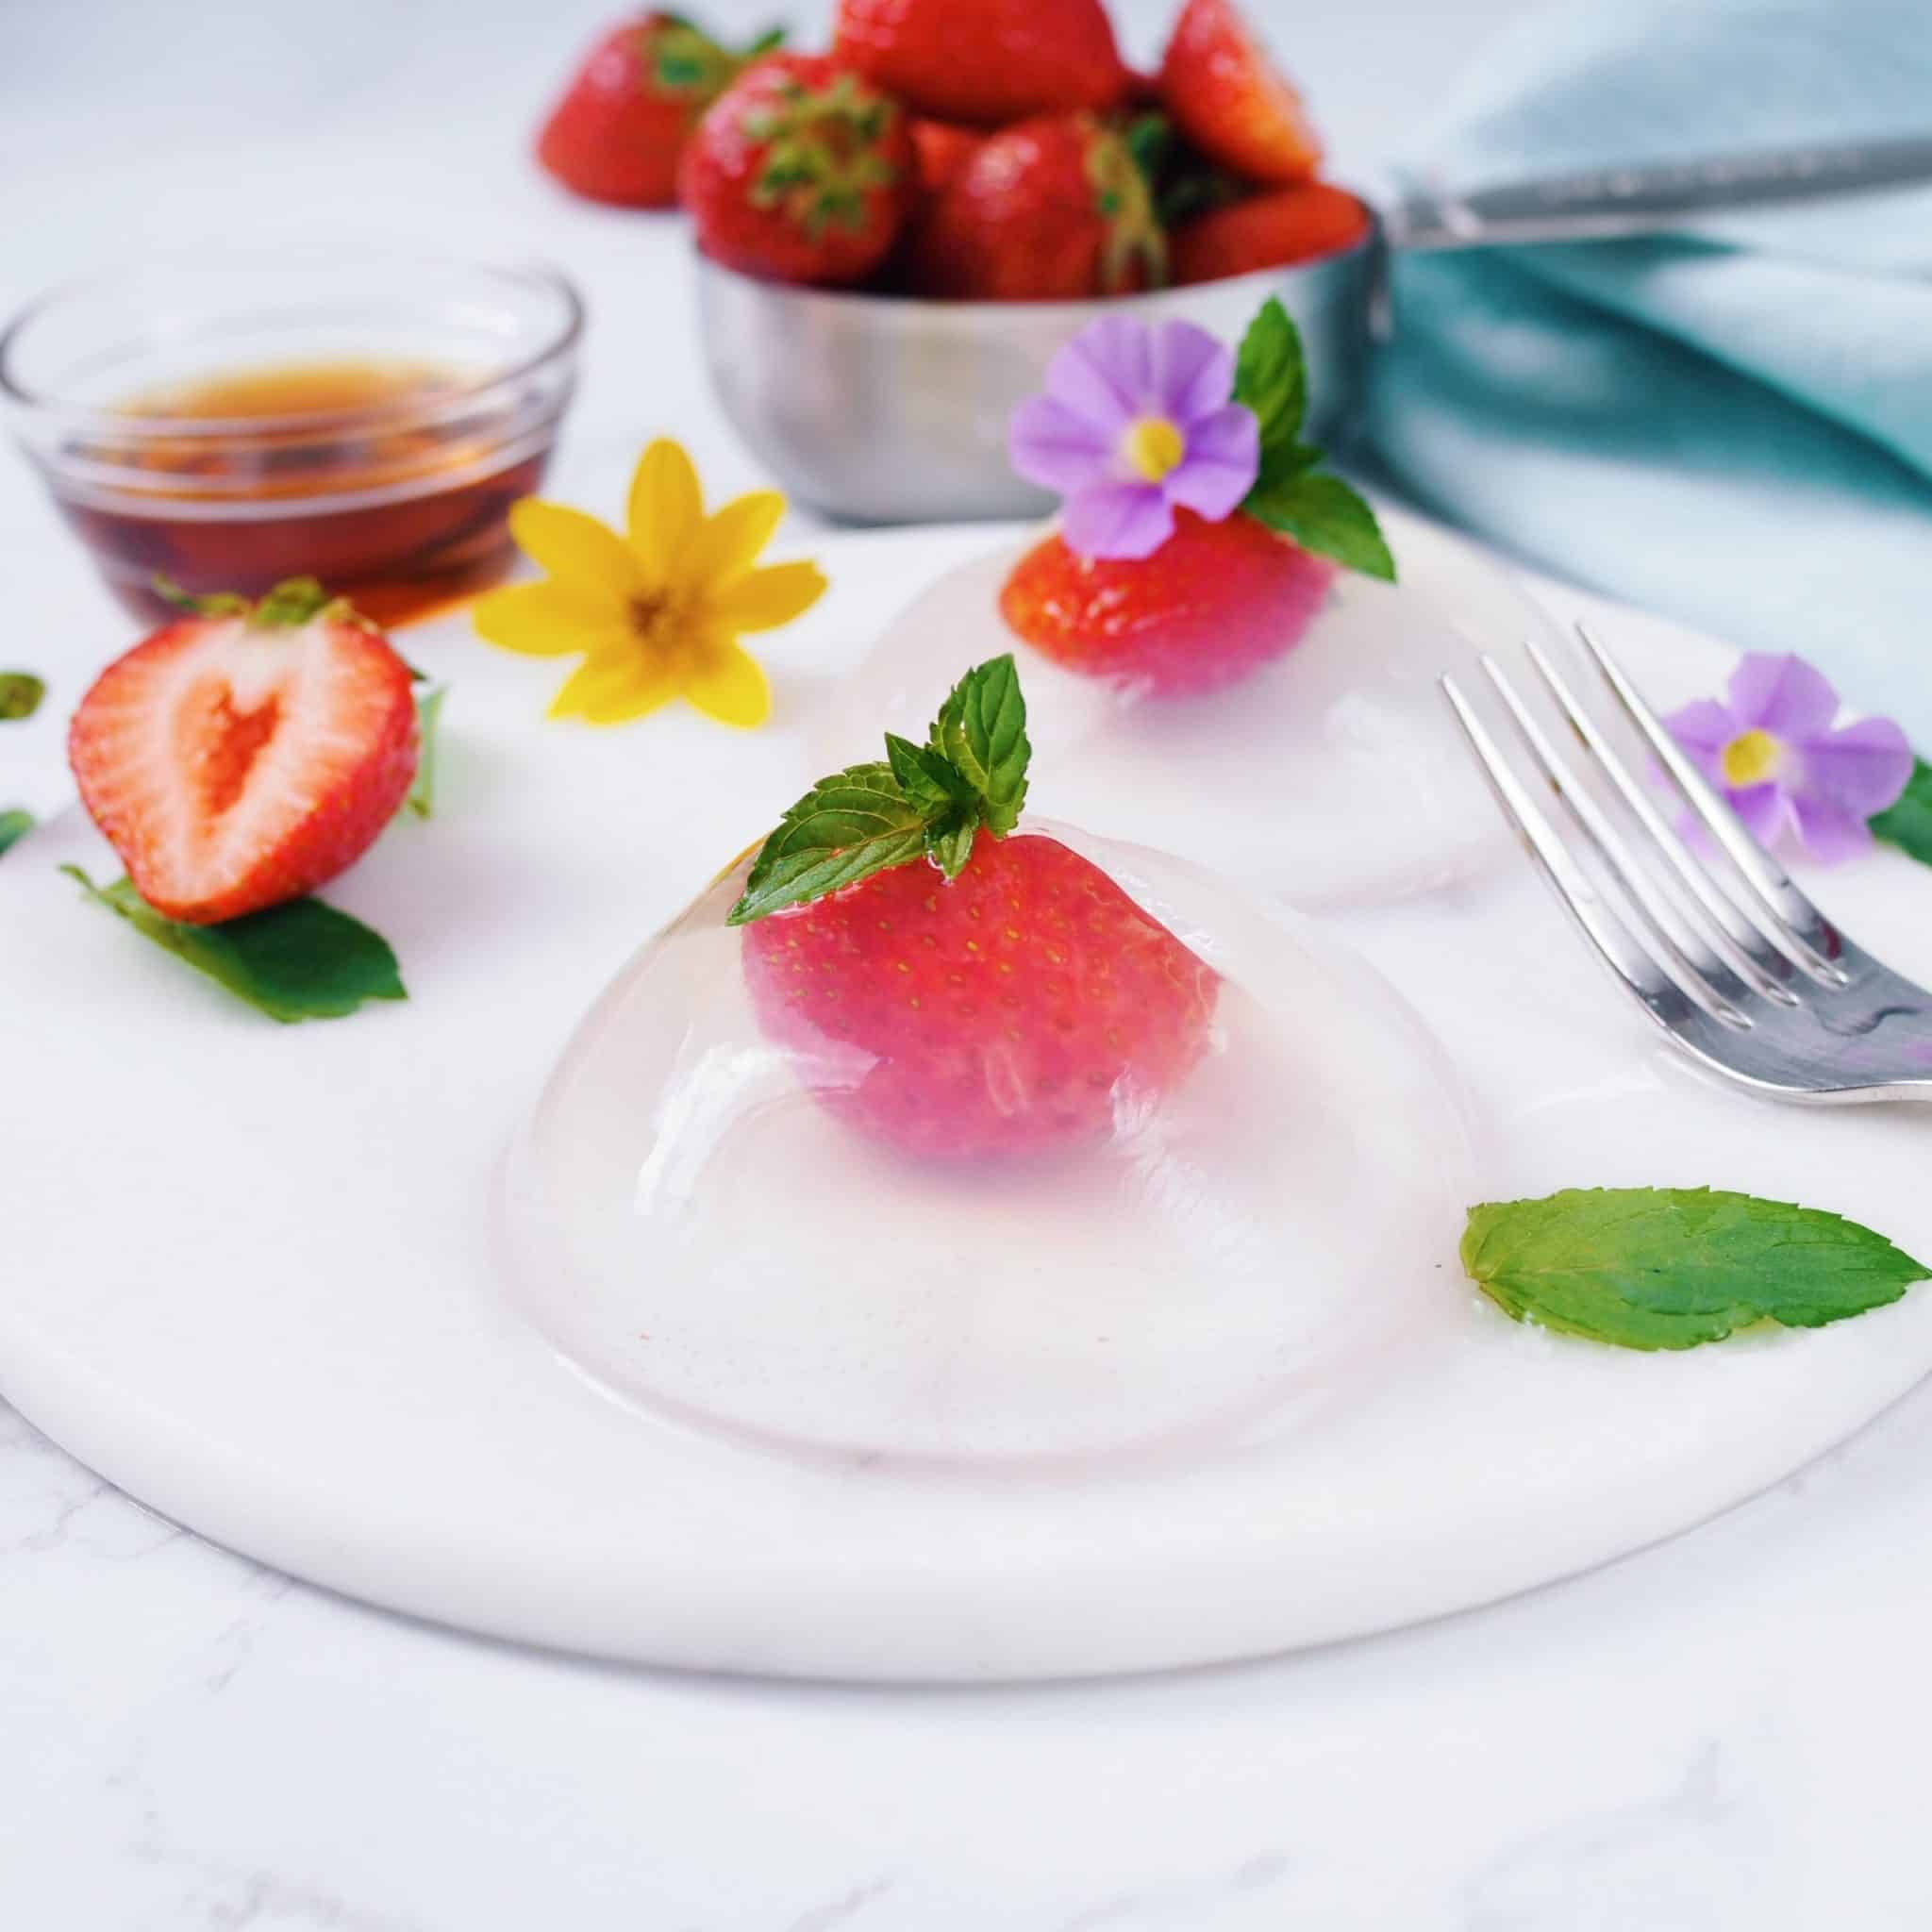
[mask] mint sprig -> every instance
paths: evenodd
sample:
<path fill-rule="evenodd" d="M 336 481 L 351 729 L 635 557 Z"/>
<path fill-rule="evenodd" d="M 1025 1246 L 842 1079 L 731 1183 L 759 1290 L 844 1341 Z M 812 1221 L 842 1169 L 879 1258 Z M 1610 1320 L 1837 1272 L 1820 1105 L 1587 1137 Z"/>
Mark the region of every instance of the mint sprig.
<path fill-rule="evenodd" d="M 279 1023 L 347 1016 L 367 1001 L 407 999 L 394 953 L 378 933 L 314 898 L 300 898 L 217 924 L 194 925 L 169 920 L 145 903 L 126 878 L 98 888 L 79 866 L 64 865 L 60 870 L 75 879 L 93 901 L 128 923 L 143 936 Z"/>
<path fill-rule="evenodd" d="M 36 675 L 25 672 L 0 672 L 0 722 L 19 722 L 31 718 L 39 708 L 47 690 L 44 681 Z"/>
<path fill-rule="evenodd" d="M 1767 1321 L 1792 1327 L 1819 1327 L 1898 1300 L 1910 1284 L 1932 1276 L 1931 1271 L 1874 1232 L 1832 1213 L 1709 1189 L 1569 1190 L 1540 1199 L 1481 1205 L 1471 1209 L 1459 1254 L 1474 1283 L 1514 1319 L 1614 1345 L 1643 1350 L 1690 1348 Z"/>
<path fill-rule="evenodd" d="M 9 848 L 33 828 L 36 822 L 32 813 L 24 808 L 15 808 L 0 810 L 0 855 L 4 855 Z"/>
<path fill-rule="evenodd" d="M 1875 838 L 1893 845 L 1920 863 L 1932 865 L 1932 768 L 1923 759 L 1916 759 L 1911 776 L 1898 801 L 1868 822 Z"/>
<path fill-rule="evenodd" d="M 1233 398 L 1255 413 L 1260 429 L 1260 460 L 1256 481 L 1240 508 L 1310 551 L 1325 556 L 1348 568 L 1392 583 L 1397 575 L 1393 558 L 1369 504 L 1341 478 L 1316 471 L 1324 458 L 1322 450 L 1301 441 L 1307 398 L 1306 357 L 1297 328 L 1278 298 L 1270 298 L 1251 323 L 1239 350 Z"/>
<path fill-rule="evenodd" d="M 968 671 L 946 697 L 924 746 L 891 733 L 886 736 L 887 761 L 858 765 L 820 781 L 787 811 L 754 860 L 743 893 L 726 916 L 729 925 L 746 924 L 785 908 L 808 903 L 873 874 L 924 857 L 950 881 L 966 866 L 980 830 L 1001 839 L 1016 826 L 1024 805 L 1031 749 L 1025 734 L 1025 707 L 1013 659 L 1009 653 Z"/>

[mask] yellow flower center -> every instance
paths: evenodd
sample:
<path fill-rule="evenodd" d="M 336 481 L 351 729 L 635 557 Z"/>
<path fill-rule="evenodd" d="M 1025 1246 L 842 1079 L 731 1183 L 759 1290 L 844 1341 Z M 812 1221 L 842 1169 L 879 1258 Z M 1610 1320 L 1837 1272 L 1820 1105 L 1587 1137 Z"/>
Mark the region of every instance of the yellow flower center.
<path fill-rule="evenodd" d="M 1132 423 L 1122 439 L 1122 452 L 1127 463 L 1139 475 L 1150 482 L 1158 482 L 1181 463 L 1186 451 L 1183 436 L 1173 421 L 1160 417 L 1143 417 Z"/>
<path fill-rule="evenodd" d="M 1740 734 L 1724 746 L 1721 756 L 1721 767 L 1726 784 L 1736 790 L 1764 783 L 1774 775 L 1781 760 L 1782 747 L 1774 736 L 1760 728 L 1752 728 Z"/>

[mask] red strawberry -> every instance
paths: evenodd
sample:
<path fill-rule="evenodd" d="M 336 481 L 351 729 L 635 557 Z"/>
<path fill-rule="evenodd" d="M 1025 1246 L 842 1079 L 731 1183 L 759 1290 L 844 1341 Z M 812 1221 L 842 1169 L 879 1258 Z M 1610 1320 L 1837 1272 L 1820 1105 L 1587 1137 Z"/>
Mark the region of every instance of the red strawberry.
<path fill-rule="evenodd" d="M 86 808 L 122 858 L 140 896 L 169 919 L 210 924 L 302 895 L 340 874 L 368 848 L 404 802 L 415 774 L 420 741 L 409 671 L 380 632 L 305 580 L 280 587 L 256 606 L 234 599 L 166 625 L 108 667 L 85 696 L 70 726 L 69 757 Z"/>
<path fill-rule="evenodd" d="M 1170 237 L 1174 279 L 1182 284 L 1198 283 L 1311 259 L 1350 248 L 1368 236 L 1371 225 L 1366 209 L 1352 194 L 1321 181 L 1268 192 L 1197 216 L 1173 230 Z"/>
<path fill-rule="evenodd" d="M 1286 185 L 1308 178 L 1318 166 L 1322 150 L 1295 91 L 1273 65 L 1229 0 L 1186 0 L 1161 64 L 1159 82 L 1163 103 L 1178 127 L 1202 153 L 1255 182 Z"/>
<path fill-rule="evenodd" d="M 836 284 L 860 281 L 885 258 L 916 190 L 915 160 L 906 114 L 898 104 L 836 58 L 777 55 L 758 63 L 730 87 L 706 113 L 684 156 L 679 176 L 680 197 L 693 216 L 699 245 L 708 257 L 745 273 L 789 282 Z"/>
<path fill-rule="evenodd" d="M 1322 606 L 1336 568 L 1241 511 L 1217 524 L 1177 508 L 1175 534 L 1144 560 L 1090 558 L 1073 552 L 1057 534 L 1042 541 L 1015 566 L 1001 591 L 1001 610 L 1009 629 L 1067 669 L 1157 696 L 1193 696 L 1224 689 L 1295 645 Z"/>
<path fill-rule="evenodd" d="M 1029 120 L 988 138 L 924 208 L 910 237 L 910 278 L 924 294 L 961 299 L 1002 300 L 1077 299 L 1162 285 L 1166 277 L 1165 247 L 1147 182 L 1124 138 L 1086 113 Z"/>
<path fill-rule="evenodd" d="M 840 0 L 835 22 L 834 53 L 926 116 L 992 127 L 1043 113 L 1113 108 L 1131 85 L 1100 0 Z"/>
<path fill-rule="evenodd" d="M 987 139 L 982 130 L 936 120 L 914 119 L 910 129 L 915 150 L 919 185 L 925 193 L 934 193 L 948 185 Z"/>
<path fill-rule="evenodd" d="M 591 200 L 623 207 L 667 208 L 676 204 L 676 167 L 684 144 L 707 108 L 739 74 L 750 57 L 731 54 L 678 15 L 654 11 L 611 28 L 595 45 L 541 130 L 536 153 L 542 166 L 568 190 Z"/>

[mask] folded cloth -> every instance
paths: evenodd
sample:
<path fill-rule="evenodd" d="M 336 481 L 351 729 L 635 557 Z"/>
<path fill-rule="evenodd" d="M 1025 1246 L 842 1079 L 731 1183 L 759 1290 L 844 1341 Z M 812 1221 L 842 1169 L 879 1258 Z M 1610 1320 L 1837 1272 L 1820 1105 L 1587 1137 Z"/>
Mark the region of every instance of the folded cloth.
<path fill-rule="evenodd" d="M 1932 188 L 1713 219 L 1674 237 L 1404 258 L 1395 266 L 1397 332 L 1372 382 L 1368 435 L 1392 479 L 1436 511 L 1561 575 L 1688 620 L 1745 648 L 1799 652 L 1824 667 L 1856 709 L 1888 712 L 1932 756 Z M 1487 55 L 1465 91 L 1420 140 L 1408 174 L 1456 189 L 1625 161 L 1932 132 L 1932 0 L 1597 0 L 1540 12 Z"/>

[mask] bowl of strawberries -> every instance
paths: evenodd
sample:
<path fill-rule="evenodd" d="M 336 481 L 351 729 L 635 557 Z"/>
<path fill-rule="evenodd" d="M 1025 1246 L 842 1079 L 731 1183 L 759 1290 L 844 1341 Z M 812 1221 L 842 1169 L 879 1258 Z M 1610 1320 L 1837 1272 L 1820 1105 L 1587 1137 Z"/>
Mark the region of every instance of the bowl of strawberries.
<path fill-rule="evenodd" d="M 1298 96 L 1229 0 L 1185 0 L 1156 75 L 1138 75 L 1122 61 L 1101 0 L 840 0 L 829 53 L 768 52 L 744 63 L 694 122 L 678 160 L 678 192 L 694 228 L 705 354 L 721 404 L 743 439 L 797 498 L 845 519 L 872 523 L 1028 516 L 1051 506 L 1008 462 L 1008 422 L 1060 348 L 1095 319 L 1124 308 L 1141 321 L 1184 319 L 1230 338 L 1271 293 L 1296 320 L 1331 429 L 1358 389 L 1384 252 L 1373 210 L 1318 175 L 1322 153 Z"/>

